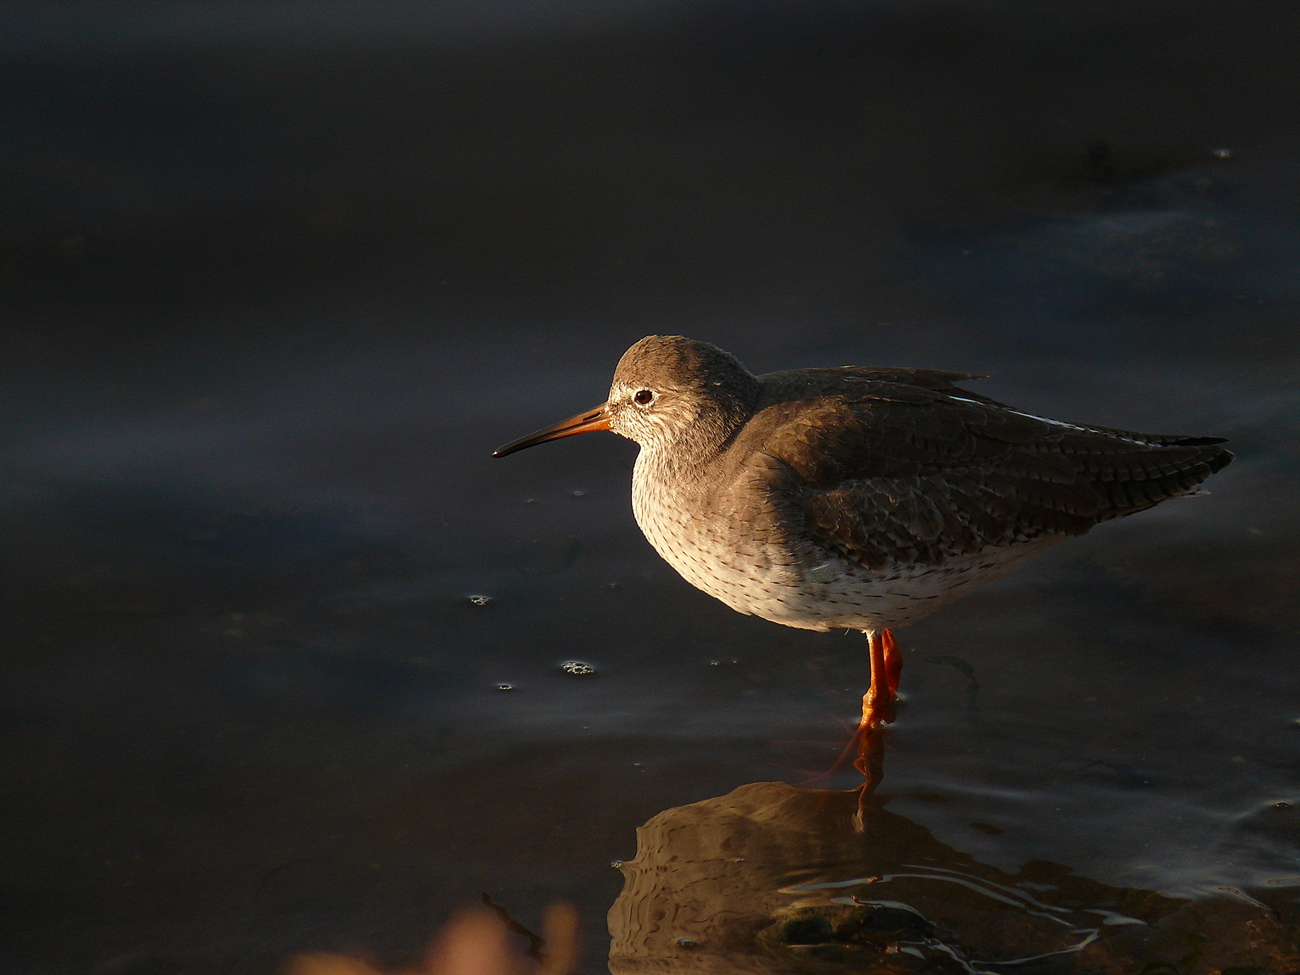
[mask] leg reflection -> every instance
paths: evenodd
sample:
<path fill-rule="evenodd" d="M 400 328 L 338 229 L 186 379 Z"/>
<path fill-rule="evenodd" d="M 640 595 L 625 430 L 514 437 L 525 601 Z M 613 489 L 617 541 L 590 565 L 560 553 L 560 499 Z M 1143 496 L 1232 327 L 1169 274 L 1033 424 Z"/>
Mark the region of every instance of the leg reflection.
<path fill-rule="evenodd" d="M 857 755 L 853 765 L 863 776 L 863 784 L 857 787 L 858 797 L 858 808 L 854 820 L 855 829 L 862 831 L 868 809 L 872 804 L 872 796 L 883 778 L 883 759 L 885 730 L 879 727 L 871 728 L 863 726 L 859 728 L 855 736 Z"/>

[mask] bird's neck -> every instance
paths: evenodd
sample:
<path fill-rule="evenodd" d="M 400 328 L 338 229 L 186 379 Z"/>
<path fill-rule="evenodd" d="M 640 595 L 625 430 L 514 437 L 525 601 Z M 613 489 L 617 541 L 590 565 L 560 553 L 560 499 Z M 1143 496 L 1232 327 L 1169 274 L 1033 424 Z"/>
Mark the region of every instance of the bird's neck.
<path fill-rule="evenodd" d="M 669 441 L 659 441 L 652 444 L 643 444 L 637 458 L 634 469 L 634 481 L 647 487 L 654 485 L 661 486 L 660 490 L 680 489 L 695 481 L 701 469 L 701 459 L 682 444 Z"/>

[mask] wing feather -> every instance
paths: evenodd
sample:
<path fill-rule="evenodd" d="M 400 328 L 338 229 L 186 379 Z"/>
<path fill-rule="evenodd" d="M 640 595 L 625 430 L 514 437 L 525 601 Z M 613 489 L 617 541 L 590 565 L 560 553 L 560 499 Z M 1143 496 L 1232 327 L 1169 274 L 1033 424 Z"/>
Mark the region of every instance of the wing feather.
<path fill-rule="evenodd" d="M 953 385 L 972 376 L 928 370 L 844 368 L 767 376 L 770 400 L 750 422 L 765 457 L 748 460 L 773 487 L 772 497 L 797 536 L 870 569 L 905 560 L 933 564 L 1051 535 L 1080 535 L 1098 522 L 1130 514 L 1189 491 L 1233 458 L 1217 439 L 1156 435 L 1062 423 L 1026 414 Z M 846 392 L 845 378 L 856 380 Z"/>

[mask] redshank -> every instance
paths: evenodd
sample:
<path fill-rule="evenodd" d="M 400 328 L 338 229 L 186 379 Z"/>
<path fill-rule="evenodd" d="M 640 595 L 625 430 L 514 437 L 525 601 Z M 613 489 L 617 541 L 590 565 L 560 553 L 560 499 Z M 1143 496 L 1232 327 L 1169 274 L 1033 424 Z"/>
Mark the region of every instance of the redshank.
<path fill-rule="evenodd" d="M 494 457 L 581 432 L 610 430 L 641 444 L 632 479 L 633 514 L 650 543 L 687 581 L 736 610 L 800 629 L 862 629 L 870 642 L 871 688 L 863 698 L 862 732 L 893 720 L 902 659 L 890 629 L 915 621 L 979 585 L 1006 574 L 1029 556 L 1105 522 L 1187 494 L 1234 458 L 1218 438 L 1142 434 L 1035 417 L 954 385 L 981 376 L 925 369 L 846 367 L 797 369 L 754 376 L 732 355 L 712 345 L 677 336 L 648 336 L 621 357 L 605 404 L 500 447 Z"/>

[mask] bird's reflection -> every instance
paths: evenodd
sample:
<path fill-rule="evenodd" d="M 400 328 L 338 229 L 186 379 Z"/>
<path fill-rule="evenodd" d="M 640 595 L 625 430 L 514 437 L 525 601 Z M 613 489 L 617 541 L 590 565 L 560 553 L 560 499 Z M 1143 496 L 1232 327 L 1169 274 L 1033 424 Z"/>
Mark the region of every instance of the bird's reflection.
<path fill-rule="evenodd" d="M 864 782 L 856 791 L 859 796 L 859 812 L 856 820 L 860 828 L 863 826 L 875 792 L 883 779 L 884 771 L 884 740 L 887 732 L 884 728 L 861 725 L 855 733 L 850 745 L 850 751 L 855 752 L 854 767 L 863 776 Z"/>
<path fill-rule="evenodd" d="M 1167 970 L 1142 966 L 1185 963 L 1191 951 L 1204 971 L 1237 966 L 1243 970 L 1290 971 L 1300 966 L 1300 948 L 1265 907 L 1244 897 L 1217 896 L 1211 904 L 1173 899 L 1151 891 L 1115 888 L 1072 875 L 1067 868 L 1039 861 L 1025 863 L 1015 875 L 989 866 L 936 840 L 925 828 L 889 810 L 865 788 L 843 792 L 801 789 L 780 783 L 753 783 L 724 796 L 664 811 L 637 830 L 638 855 L 621 865 L 626 886 L 607 916 L 612 937 L 610 967 L 612 973 L 858 973 L 1127 972 Z"/>

